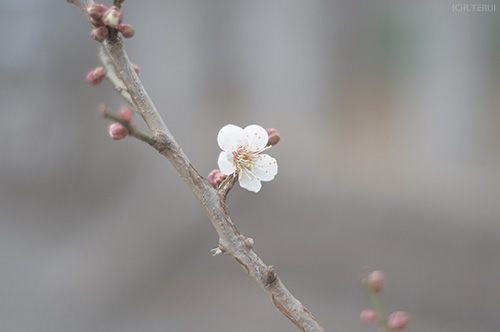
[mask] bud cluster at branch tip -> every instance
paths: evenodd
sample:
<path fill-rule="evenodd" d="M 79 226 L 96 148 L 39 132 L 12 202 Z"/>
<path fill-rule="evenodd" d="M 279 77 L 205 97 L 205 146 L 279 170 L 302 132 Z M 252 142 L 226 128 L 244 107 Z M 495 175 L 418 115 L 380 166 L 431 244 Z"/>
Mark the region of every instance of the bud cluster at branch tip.
<path fill-rule="evenodd" d="M 223 181 L 225 180 L 227 176 L 224 174 L 218 169 L 213 169 L 215 170 L 211 171 L 207 177 L 207 179 L 211 185 L 215 188 L 218 188 L 222 182 Z"/>
<path fill-rule="evenodd" d="M 106 76 L 107 72 L 106 71 L 103 67 L 97 67 L 88 73 L 86 77 L 86 80 L 89 84 L 94 85 L 99 85 L 103 80 Z"/>
<path fill-rule="evenodd" d="M 90 22 L 94 28 L 91 33 L 91 37 L 97 41 L 102 42 L 108 38 L 110 34 L 109 29 L 115 29 L 121 33 L 124 38 L 130 38 L 134 36 L 136 30 L 129 24 L 122 24 L 123 14 L 118 6 L 112 6 L 108 9 L 105 5 L 99 4 L 92 4 L 87 7 L 87 12 L 90 18 Z M 125 1 L 116 1 L 119 6 Z"/>

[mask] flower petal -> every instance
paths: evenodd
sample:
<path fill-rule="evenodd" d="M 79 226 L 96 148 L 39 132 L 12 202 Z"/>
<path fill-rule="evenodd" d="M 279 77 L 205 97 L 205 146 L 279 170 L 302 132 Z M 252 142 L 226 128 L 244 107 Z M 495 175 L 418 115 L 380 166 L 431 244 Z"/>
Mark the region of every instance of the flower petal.
<path fill-rule="evenodd" d="M 243 129 L 234 125 L 230 124 L 223 127 L 219 132 L 217 137 L 217 141 L 220 148 L 225 151 L 236 151 L 238 147 L 244 145 L 246 142 L 243 133 Z"/>
<path fill-rule="evenodd" d="M 256 125 L 248 125 L 243 131 L 243 136 L 247 138 L 248 149 L 252 151 L 256 151 L 260 152 L 266 147 L 268 140 L 268 135 L 265 129 L 260 126 Z"/>
<path fill-rule="evenodd" d="M 238 175 L 239 181 L 241 187 L 253 192 L 258 192 L 261 188 L 261 181 L 255 178 L 247 172 L 243 171 Z"/>
<path fill-rule="evenodd" d="M 235 172 L 235 167 L 232 159 L 233 157 L 232 153 L 224 151 L 220 153 L 218 160 L 218 165 L 220 170 L 223 174 L 227 175 L 231 174 Z"/>
<path fill-rule="evenodd" d="M 266 154 L 261 154 L 257 156 L 257 159 L 254 163 L 254 167 L 252 169 L 253 174 L 261 181 L 269 181 L 273 180 L 278 171 L 278 167 L 277 163 L 275 159 Z"/>

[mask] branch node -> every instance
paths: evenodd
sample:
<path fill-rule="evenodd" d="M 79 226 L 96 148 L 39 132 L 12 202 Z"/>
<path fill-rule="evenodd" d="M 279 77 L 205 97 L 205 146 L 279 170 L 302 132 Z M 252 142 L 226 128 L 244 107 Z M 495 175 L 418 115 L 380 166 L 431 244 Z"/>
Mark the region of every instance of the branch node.
<path fill-rule="evenodd" d="M 163 133 L 155 133 L 153 136 L 153 140 L 151 145 L 162 155 L 165 150 L 169 149 L 169 141 L 165 134 Z"/>
<path fill-rule="evenodd" d="M 269 265 L 266 270 L 265 272 L 264 279 L 267 285 L 271 285 L 277 278 L 274 267 L 275 266 Z"/>
<path fill-rule="evenodd" d="M 243 241 L 245 245 L 246 248 L 251 249 L 252 249 L 254 245 L 254 242 L 253 238 L 247 237 L 243 240 Z"/>

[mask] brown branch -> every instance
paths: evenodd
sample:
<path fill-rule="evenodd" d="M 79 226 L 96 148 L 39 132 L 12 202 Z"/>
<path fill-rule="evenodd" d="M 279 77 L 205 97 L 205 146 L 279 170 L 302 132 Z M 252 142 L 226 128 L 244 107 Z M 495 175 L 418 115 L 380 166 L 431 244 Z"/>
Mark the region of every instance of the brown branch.
<path fill-rule="evenodd" d="M 305 308 L 285 287 L 276 274 L 272 266 L 267 266 L 252 249 L 253 245 L 253 239 L 250 246 L 248 240 L 240 234 L 231 220 L 225 198 L 236 179 L 231 177 L 223 183 L 219 189 L 213 188 L 207 180 L 199 174 L 172 136 L 148 95 L 132 66 L 125 50 L 122 38 L 118 36 L 115 41 L 104 41 L 104 47 L 131 96 L 135 108 L 141 115 L 153 133 L 153 137 L 156 141 L 152 145 L 155 149 L 169 160 L 203 207 L 210 218 L 219 236 L 219 251 L 232 256 L 270 297 L 275 306 L 302 331 L 315 332 L 325 331 L 310 311 Z M 85 8 L 94 1 L 86 0 L 66 0 L 76 5 L 88 18 Z"/>

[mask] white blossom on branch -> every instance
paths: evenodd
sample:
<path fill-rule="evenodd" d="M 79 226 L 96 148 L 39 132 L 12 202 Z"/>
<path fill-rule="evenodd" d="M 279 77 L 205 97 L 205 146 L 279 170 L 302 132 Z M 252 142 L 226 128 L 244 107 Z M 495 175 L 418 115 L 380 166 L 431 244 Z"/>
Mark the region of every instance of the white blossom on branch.
<path fill-rule="evenodd" d="M 261 181 L 269 181 L 273 180 L 278 171 L 277 161 L 268 155 L 261 153 L 272 146 L 267 146 L 268 140 L 268 134 L 265 129 L 257 125 L 250 125 L 243 129 L 234 125 L 230 124 L 223 127 L 219 132 L 217 139 L 219 146 L 223 151 L 219 155 L 218 162 L 219 168 L 225 175 L 236 174 L 238 175 L 240 186 L 252 192 L 258 192 L 261 188 Z"/>

